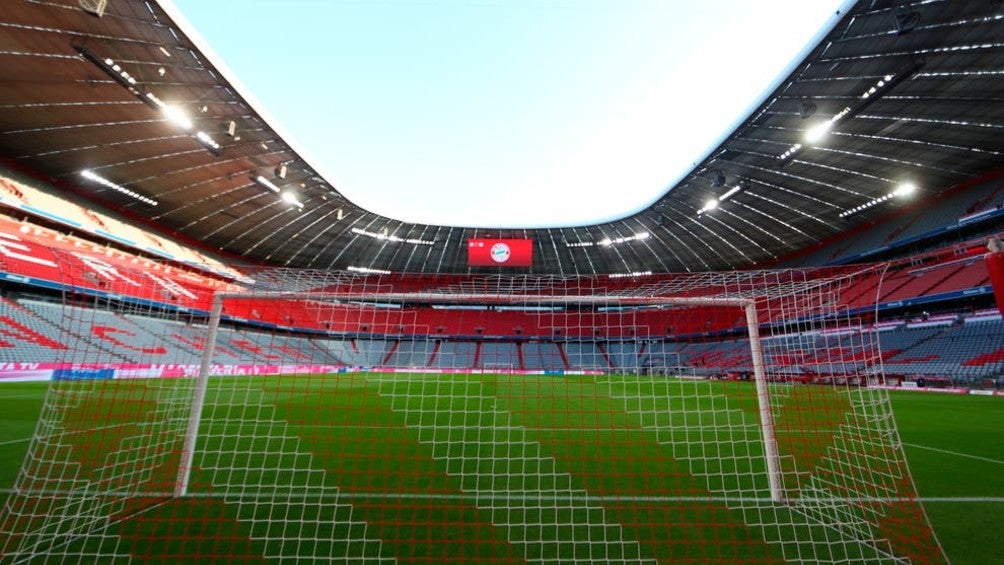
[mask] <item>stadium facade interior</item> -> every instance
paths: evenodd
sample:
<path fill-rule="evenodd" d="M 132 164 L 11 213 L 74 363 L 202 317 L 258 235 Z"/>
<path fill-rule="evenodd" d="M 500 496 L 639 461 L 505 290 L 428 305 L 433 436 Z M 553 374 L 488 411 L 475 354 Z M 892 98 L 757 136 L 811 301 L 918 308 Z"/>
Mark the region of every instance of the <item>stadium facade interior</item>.
<path fill-rule="evenodd" d="M 480 229 L 406 224 L 356 207 L 315 171 L 175 22 L 173 9 L 151 0 L 16 1 L 0 3 L 0 147 L 0 381 L 51 380 L 36 438 L 0 517 L 2 563 L 155 560 L 244 560 L 637 562 L 650 558 L 694 562 L 944 562 L 897 446 L 883 385 L 995 389 L 1004 385 L 1004 326 L 986 262 L 987 241 L 1004 237 L 1004 13 L 995 1 L 856 2 L 745 120 L 655 204 L 636 215 L 600 225 L 550 229 Z M 396 458 L 397 440 L 381 436 L 324 438 L 302 430 L 337 420 L 343 428 L 372 429 L 378 405 L 429 456 L 430 470 L 399 473 L 365 455 L 366 443 L 387 442 L 384 458 Z M 639 428 L 637 441 L 590 443 L 564 429 Z M 325 503 L 261 502 L 265 485 L 314 491 Z M 676 471 L 647 475 L 644 466 L 596 471 L 611 461 L 596 448 Z M 443 430 L 479 434 L 490 416 L 495 441 L 453 444 Z M 373 390 L 371 397 L 343 401 L 324 387 Z M 414 498 L 390 505 L 396 477 Z M 191 534 L 196 547 L 176 554 L 165 548 Z M 509 245 L 479 264 L 474 248 Z M 727 407 L 692 387 L 720 387 Z M 702 523 L 706 528 L 657 535 L 682 523 Z M 324 462 L 321 454 L 353 462 L 355 471 Z M 551 491 L 550 506 L 526 496 Z M 663 388 L 685 388 L 679 403 Z M 556 503 L 552 492 L 574 493 Z M 242 464 L 237 454 L 261 455 Z M 700 499 L 694 510 L 678 501 Z"/>

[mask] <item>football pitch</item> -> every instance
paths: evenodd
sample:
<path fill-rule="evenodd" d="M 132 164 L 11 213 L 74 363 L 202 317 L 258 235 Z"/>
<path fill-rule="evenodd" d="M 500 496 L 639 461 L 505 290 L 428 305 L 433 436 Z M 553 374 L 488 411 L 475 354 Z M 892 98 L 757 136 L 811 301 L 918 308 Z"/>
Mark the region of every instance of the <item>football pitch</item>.
<path fill-rule="evenodd" d="M 785 543 L 746 526 L 749 522 L 777 520 L 805 529 L 816 527 L 769 504 L 752 385 L 626 377 L 591 377 L 355 374 L 322 376 L 220 378 L 211 380 L 189 492 L 181 500 L 170 496 L 177 466 L 176 448 L 151 458 L 151 447 L 137 444 L 134 461 L 117 462 L 125 471 L 102 462 L 106 488 L 130 480 L 128 466 L 147 466 L 143 494 L 124 503 L 112 496 L 98 496 L 115 518 L 103 539 L 75 549 L 71 540 L 58 551 L 91 551 L 99 559 L 131 554 L 149 562 L 260 560 L 263 555 L 305 559 L 311 556 L 350 555 L 360 562 L 640 562 L 781 562 L 776 545 Z M 1004 511 L 1004 431 L 1004 401 L 1000 398 L 893 392 L 893 405 L 912 474 L 936 533 L 952 563 L 987 563 L 1004 553 L 998 522 Z M 84 409 L 78 403 L 65 417 L 94 424 L 95 432 L 73 438 L 82 469 L 109 440 L 124 445 L 159 433 L 176 446 L 178 430 L 135 424 L 157 420 L 156 412 L 184 395 L 190 382 L 137 381 L 132 383 L 80 383 L 79 390 L 103 400 Z M 8 496 L 36 425 L 47 383 L 4 383 L 0 388 L 0 486 Z M 778 395 L 780 400 L 819 389 L 795 386 Z M 812 433 L 826 432 L 828 418 L 813 419 Z M 848 558 L 862 558 L 861 550 L 836 543 Z M 783 422 L 779 422 L 779 444 L 792 446 Z M 730 493 L 743 493 L 752 500 L 732 500 Z"/>

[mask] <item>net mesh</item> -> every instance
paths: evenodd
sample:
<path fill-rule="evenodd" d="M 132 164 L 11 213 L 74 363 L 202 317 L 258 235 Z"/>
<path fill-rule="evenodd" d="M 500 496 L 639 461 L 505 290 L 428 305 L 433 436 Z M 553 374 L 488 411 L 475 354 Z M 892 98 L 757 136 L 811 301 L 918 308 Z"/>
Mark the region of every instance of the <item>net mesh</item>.
<path fill-rule="evenodd" d="M 67 266 L 61 299 L 20 298 L 4 302 L 6 318 L 20 325 L 20 345 L 58 360 L 30 449 L 0 519 L 3 562 L 254 562 L 277 560 L 294 562 L 777 563 L 940 563 L 944 559 L 916 496 L 893 419 L 883 377 L 873 307 L 883 270 L 760 271 L 656 276 L 633 279 L 532 277 L 380 276 L 264 268 L 239 284 L 189 285 L 182 280 L 173 293 L 141 271 L 107 270 L 108 290 L 81 292 L 95 272 Z M 212 314 L 213 296 L 221 297 L 218 321 Z"/>

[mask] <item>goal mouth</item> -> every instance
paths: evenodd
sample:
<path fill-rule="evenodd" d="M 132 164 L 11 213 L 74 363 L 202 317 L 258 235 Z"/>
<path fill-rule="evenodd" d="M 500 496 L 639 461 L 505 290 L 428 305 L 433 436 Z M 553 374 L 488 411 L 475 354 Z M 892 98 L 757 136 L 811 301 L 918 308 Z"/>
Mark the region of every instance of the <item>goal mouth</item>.
<path fill-rule="evenodd" d="M 683 558 L 708 563 L 799 561 L 839 563 L 899 562 L 940 553 L 909 476 L 885 389 L 867 386 L 882 377 L 882 362 L 868 302 L 859 298 L 881 280 L 880 270 L 780 271 L 655 277 L 647 284 L 572 278 L 447 278 L 434 281 L 279 269 L 255 273 L 256 286 L 213 293 L 195 310 L 146 301 L 72 296 L 60 305 L 19 300 L 25 312 L 60 330 L 51 339 L 65 348 L 27 457 L 2 515 L 3 554 L 17 561 L 33 556 L 93 555 L 110 561 L 170 555 L 178 539 L 187 539 L 192 561 L 232 558 L 374 561 L 455 561 L 632 562 Z"/>

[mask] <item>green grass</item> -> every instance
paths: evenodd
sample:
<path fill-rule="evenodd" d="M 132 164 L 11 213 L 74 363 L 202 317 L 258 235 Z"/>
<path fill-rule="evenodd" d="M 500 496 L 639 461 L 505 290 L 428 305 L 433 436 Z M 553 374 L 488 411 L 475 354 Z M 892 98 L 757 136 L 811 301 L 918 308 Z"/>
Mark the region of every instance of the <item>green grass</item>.
<path fill-rule="evenodd" d="M 245 556 L 252 561 L 265 555 L 381 557 L 406 562 L 512 560 L 608 562 L 652 557 L 667 562 L 776 562 L 808 550 L 787 538 L 744 525 L 764 513 L 816 538 L 835 536 L 782 506 L 727 504 L 720 499 L 736 492 L 766 494 L 755 408 L 748 385 L 682 381 L 504 376 L 395 377 L 388 375 L 217 379 L 209 392 L 199 451 L 206 454 L 192 478 L 192 497 L 175 501 L 161 495 L 173 485 L 178 431 L 134 423 L 156 421 L 155 413 L 192 382 L 59 385 L 102 400 L 92 405 L 74 400 L 68 418 L 91 422 L 96 431 L 68 439 L 72 459 L 95 478 L 128 475 L 133 467 L 148 468 L 142 479 L 147 497 L 107 507 L 116 518 L 103 539 L 67 543 L 66 550 L 127 553 L 166 563 L 218 555 Z M 995 535 L 1004 503 L 977 498 L 1004 498 L 1004 446 L 1000 440 L 1004 401 L 996 398 L 894 392 L 893 406 L 916 485 L 938 536 L 953 564 L 982 564 L 1004 553 L 1004 542 Z M 38 421 L 45 384 L 4 383 L 0 388 L 0 488 L 11 488 Z M 798 387 L 778 393 L 778 403 L 805 402 L 818 407 L 810 425 L 821 439 L 796 440 L 779 433 L 780 444 L 810 453 L 804 460 L 784 460 L 785 469 L 806 469 L 823 456 L 846 407 L 827 396 L 823 388 Z M 158 433 L 175 449 L 153 454 L 141 438 Z M 860 548 L 844 547 L 833 558 L 868 557 Z M 112 447 L 129 452 L 123 462 L 101 459 Z M 299 544 L 279 543 L 278 538 L 302 538 Z"/>
<path fill-rule="evenodd" d="M 47 383 L 0 383 L 0 423 L 0 487 L 9 489 L 13 485 L 29 444 L 29 439 L 36 429 L 45 389 Z"/>
<path fill-rule="evenodd" d="M 898 392 L 891 397 L 904 447 L 918 491 L 924 498 L 997 498 L 996 502 L 926 502 L 925 508 L 944 549 L 952 562 L 958 565 L 992 563 L 1004 554 L 1004 537 L 1000 536 L 1000 517 L 1004 515 L 1004 425 L 1004 398 L 994 397 Z"/>

